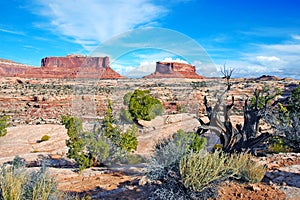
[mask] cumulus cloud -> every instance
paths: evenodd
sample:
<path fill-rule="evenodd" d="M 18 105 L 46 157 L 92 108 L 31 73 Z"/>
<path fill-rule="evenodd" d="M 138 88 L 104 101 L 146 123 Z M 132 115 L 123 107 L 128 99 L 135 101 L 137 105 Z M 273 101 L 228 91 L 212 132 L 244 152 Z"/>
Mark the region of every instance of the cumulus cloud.
<path fill-rule="evenodd" d="M 154 61 L 145 61 L 141 62 L 139 66 L 130 71 L 129 70 L 126 74 L 127 77 L 142 77 L 150 74 L 155 72 L 156 66 L 156 61 L 152 60 Z"/>
<path fill-rule="evenodd" d="M 149 0 L 115 0 L 117 1 L 105 0 L 100 1 L 96 0 L 63 0 L 65 1 L 55 0 L 50 1 L 46 0 L 36 0 L 35 2 L 40 6 L 34 11 L 40 15 L 46 17 L 48 23 L 43 25 L 39 24 L 41 26 L 50 29 L 58 34 L 66 37 L 81 45 L 86 48 L 97 45 L 113 36 L 141 26 L 147 26 L 147 24 L 153 25 L 159 17 L 167 13 L 167 9 L 158 5 L 156 5 Z"/>

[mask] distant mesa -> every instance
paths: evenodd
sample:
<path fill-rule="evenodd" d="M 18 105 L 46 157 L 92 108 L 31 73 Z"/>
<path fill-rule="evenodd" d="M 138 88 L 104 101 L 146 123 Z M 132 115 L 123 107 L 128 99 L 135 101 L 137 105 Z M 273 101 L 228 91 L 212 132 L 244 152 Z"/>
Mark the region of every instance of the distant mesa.
<path fill-rule="evenodd" d="M 204 78 L 204 77 L 197 74 L 196 71 L 196 67 L 186 63 L 172 62 L 157 62 L 156 65 L 156 71 L 153 73 L 142 78 L 184 78 L 199 79 Z"/>
<path fill-rule="evenodd" d="M 257 81 L 279 81 L 284 79 L 275 76 L 267 75 L 263 75 L 255 79 Z"/>
<path fill-rule="evenodd" d="M 11 64 L 10 62 L 0 63 L 0 75 L 2 72 L 2 76 L 13 76 L 27 78 L 93 78 L 110 79 L 114 79 L 125 78 L 119 74 L 112 69 L 110 65 L 109 57 L 93 57 L 77 55 L 69 55 L 65 57 L 46 57 L 42 59 L 40 68 L 34 67 L 30 67 L 21 65 Z"/>
<path fill-rule="evenodd" d="M 4 59 L 0 59 L 0 77 L 15 77 L 19 75 L 20 74 L 24 74 L 28 69 L 35 68 L 35 67 L 22 64 L 14 62 L 14 61 Z"/>

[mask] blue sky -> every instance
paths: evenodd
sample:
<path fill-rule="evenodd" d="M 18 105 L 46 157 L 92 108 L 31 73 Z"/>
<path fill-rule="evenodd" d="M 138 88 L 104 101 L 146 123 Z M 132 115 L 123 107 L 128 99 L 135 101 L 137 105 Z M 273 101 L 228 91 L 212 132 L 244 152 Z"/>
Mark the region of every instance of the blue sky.
<path fill-rule="evenodd" d="M 129 75 L 133 72 L 141 71 L 147 73 L 152 71 L 156 61 L 173 59 L 184 60 L 197 66 L 198 72 L 204 75 L 218 75 L 207 68 L 219 69 L 225 62 L 227 66 L 235 69 L 234 76 L 239 77 L 256 77 L 265 74 L 296 78 L 300 80 L 300 0 L 175 0 L 171 1 L 165 0 L 152 1 L 148 0 L 39 0 L 1 0 L 0 5 L 1 10 L 0 25 L 0 58 L 10 59 L 22 63 L 39 66 L 41 58 L 48 56 L 64 56 L 68 54 L 76 54 L 95 55 L 104 49 L 110 48 L 110 56 L 114 57 L 112 67 L 120 73 Z M 134 35 L 140 48 L 134 48 L 123 55 L 111 55 L 112 50 L 121 48 L 123 41 L 127 42 L 126 46 L 133 46 L 134 40 L 122 39 L 130 36 Z M 151 30 L 159 30 L 157 35 L 151 36 L 144 33 L 137 35 L 137 31 L 150 27 L 155 27 Z M 189 48 L 189 43 L 198 43 L 200 48 Z M 186 56 L 198 52 L 198 57 Z M 204 57 L 211 58 L 211 63 L 206 62 Z M 171 50 L 166 47 L 174 45 Z M 152 46 L 148 46 L 151 41 Z"/>

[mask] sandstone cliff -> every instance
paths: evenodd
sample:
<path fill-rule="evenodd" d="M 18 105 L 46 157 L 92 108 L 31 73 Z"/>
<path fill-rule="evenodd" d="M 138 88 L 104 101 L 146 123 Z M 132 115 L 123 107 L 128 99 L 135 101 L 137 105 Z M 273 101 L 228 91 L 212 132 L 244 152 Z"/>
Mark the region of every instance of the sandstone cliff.
<path fill-rule="evenodd" d="M 156 71 L 153 73 L 147 76 L 142 77 L 145 78 L 193 78 L 198 79 L 203 78 L 203 76 L 199 76 L 196 72 L 196 70 L 195 66 L 190 65 L 190 64 L 174 62 L 157 62 L 156 65 Z"/>
<path fill-rule="evenodd" d="M 28 69 L 25 73 L 20 75 L 20 77 L 35 78 L 92 78 L 115 79 L 124 78 L 112 69 L 110 68 L 110 64 L 109 57 L 98 57 L 76 56 L 68 56 L 66 57 L 47 57 L 42 59 L 41 64 L 41 68 L 37 69 Z"/>

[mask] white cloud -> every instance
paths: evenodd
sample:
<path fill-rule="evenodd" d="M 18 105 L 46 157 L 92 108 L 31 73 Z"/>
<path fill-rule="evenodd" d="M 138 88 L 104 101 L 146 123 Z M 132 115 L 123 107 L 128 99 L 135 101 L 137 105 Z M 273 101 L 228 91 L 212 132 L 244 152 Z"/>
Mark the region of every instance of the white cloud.
<path fill-rule="evenodd" d="M 292 37 L 292 38 L 296 40 L 300 40 L 300 35 L 294 34 L 290 36 Z"/>
<path fill-rule="evenodd" d="M 0 32 L 2 32 L 16 35 L 23 35 L 24 37 L 25 33 L 24 32 L 11 30 L 5 29 L 0 28 Z"/>
<path fill-rule="evenodd" d="M 280 59 L 278 57 L 274 56 L 258 56 L 255 58 L 259 61 L 280 61 Z"/>
<path fill-rule="evenodd" d="M 188 64 L 188 62 L 184 60 L 182 60 L 179 58 L 174 59 L 171 57 L 167 57 L 163 59 L 162 62 L 175 62 Z"/>
<path fill-rule="evenodd" d="M 275 44 L 271 45 L 260 45 L 261 48 L 267 50 L 272 51 L 270 52 L 274 51 L 278 53 L 280 52 L 281 53 L 286 53 L 299 54 L 300 52 L 300 44 Z"/>
<path fill-rule="evenodd" d="M 36 0 L 39 6 L 36 11 L 40 15 L 45 17 L 51 22 L 42 26 L 48 28 L 56 33 L 60 35 L 69 37 L 75 42 L 80 44 L 86 48 L 97 45 L 113 36 L 141 26 L 147 26 L 147 24 L 153 24 L 156 20 L 167 12 L 166 9 L 153 3 L 149 0 L 118 0 L 114 1 L 108 0 L 104 0 L 100 1 L 96 0 L 75 0 L 77 1 L 69 0 L 54 0 L 50 1 L 46 0 Z"/>
<path fill-rule="evenodd" d="M 140 77 L 148 75 L 155 72 L 156 66 L 156 61 L 154 60 L 152 61 L 145 61 L 141 62 L 139 66 L 130 71 L 127 72 L 125 76 L 130 77 Z"/>

